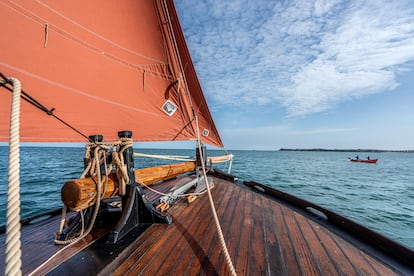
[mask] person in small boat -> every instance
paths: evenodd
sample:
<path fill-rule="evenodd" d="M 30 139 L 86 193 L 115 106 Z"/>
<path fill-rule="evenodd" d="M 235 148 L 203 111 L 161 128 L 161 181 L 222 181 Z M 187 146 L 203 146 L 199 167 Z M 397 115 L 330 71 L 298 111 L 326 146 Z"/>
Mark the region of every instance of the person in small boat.
<path fill-rule="evenodd" d="M 370 160 L 370 157 L 368 155 L 367 160 Z"/>
<path fill-rule="evenodd" d="M 359 160 L 359 156 L 357 154 L 355 158 L 357 160 Z"/>

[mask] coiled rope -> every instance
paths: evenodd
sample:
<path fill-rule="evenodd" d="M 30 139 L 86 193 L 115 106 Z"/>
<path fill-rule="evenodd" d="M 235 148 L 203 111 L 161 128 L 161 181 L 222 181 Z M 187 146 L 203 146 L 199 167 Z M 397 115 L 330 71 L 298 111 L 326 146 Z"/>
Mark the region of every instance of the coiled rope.
<path fill-rule="evenodd" d="M 133 146 L 133 140 L 130 138 L 120 138 L 120 140 L 116 143 L 114 145 L 123 147 L 122 148 L 122 149 L 118 151 L 112 151 L 112 157 L 113 159 L 110 166 L 110 170 L 111 170 L 113 165 L 117 166 L 116 167 L 116 174 L 118 179 L 119 185 L 119 195 L 124 196 L 126 193 L 126 186 L 128 182 L 129 184 L 129 177 L 127 169 L 127 166 L 124 161 L 123 152 L 127 149 Z"/>
<path fill-rule="evenodd" d="M 10 128 L 9 156 L 8 175 L 8 188 L 6 236 L 6 247 L 5 270 L 5 275 L 21 275 L 21 262 L 20 219 L 20 180 L 19 176 L 20 172 L 19 156 L 20 128 L 20 105 L 21 85 L 19 80 L 14 78 L 9 78 L 7 81 L 13 85 L 13 92 L 11 109 Z"/>
<path fill-rule="evenodd" d="M 74 243 L 82 239 L 89 234 L 92 229 L 98 214 L 102 197 L 105 193 L 108 177 L 108 171 L 111 171 L 114 165 L 116 168 L 116 172 L 119 184 L 119 194 L 125 194 L 126 189 L 126 185 L 129 181 L 129 178 L 126 165 L 124 161 L 123 154 L 125 150 L 133 145 L 133 140 L 129 138 L 121 138 L 118 142 L 102 144 L 100 143 L 91 143 L 86 146 L 85 157 L 89 161 L 83 173 L 82 173 L 81 178 L 85 178 L 87 176 L 97 176 L 98 181 L 95 195 L 91 197 L 89 201 L 88 201 L 78 208 L 82 217 L 82 230 L 78 237 L 63 241 L 55 239 L 55 244 L 65 245 Z M 96 197 L 96 202 L 90 223 L 84 232 L 83 219 L 83 209 L 89 206 L 89 203 L 95 199 Z M 62 210 L 62 217 L 58 234 L 62 233 L 66 218 L 67 206 L 64 206 Z M 106 167 L 106 153 L 112 146 L 112 161 L 108 169 Z M 101 167 L 100 164 L 102 159 L 104 163 L 105 173 L 105 184 L 102 189 Z M 94 146 L 94 159 L 90 158 L 91 154 L 91 150 Z M 118 146 L 123 148 L 117 152 L 114 148 Z"/>
<path fill-rule="evenodd" d="M 96 196 L 97 200 L 94 209 L 90 223 L 87 228 L 86 231 L 81 231 L 81 235 L 75 238 L 63 241 L 55 239 L 55 244 L 64 245 L 77 242 L 87 236 L 92 229 L 99 211 L 100 205 L 101 190 L 102 182 L 100 170 L 99 155 L 99 151 L 102 150 L 98 145 L 95 149 L 94 154 L 98 181 L 96 189 Z M 62 216 L 64 211 L 65 214 L 66 212 L 65 207 L 63 212 L 62 210 Z M 59 232 L 63 231 L 59 228 Z"/>

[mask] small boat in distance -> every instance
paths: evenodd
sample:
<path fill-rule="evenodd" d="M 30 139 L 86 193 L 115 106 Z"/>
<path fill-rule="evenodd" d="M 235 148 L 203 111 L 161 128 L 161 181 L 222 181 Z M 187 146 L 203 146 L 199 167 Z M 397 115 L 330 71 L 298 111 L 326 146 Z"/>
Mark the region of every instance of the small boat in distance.
<path fill-rule="evenodd" d="M 351 163 L 352 162 L 356 162 L 369 163 L 375 163 L 373 164 L 377 163 L 378 159 L 356 159 L 350 158 Z"/>

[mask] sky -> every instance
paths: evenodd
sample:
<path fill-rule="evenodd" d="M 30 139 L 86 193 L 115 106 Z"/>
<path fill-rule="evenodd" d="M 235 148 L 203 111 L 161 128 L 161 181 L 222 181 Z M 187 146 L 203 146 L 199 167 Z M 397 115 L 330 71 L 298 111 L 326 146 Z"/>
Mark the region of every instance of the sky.
<path fill-rule="evenodd" d="M 277 150 L 281 148 L 373 149 L 414 150 L 414 1 L 388 0 L 341 1 L 305 0 L 272 1 L 264 0 L 202 1 L 176 0 L 175 4 L 193 61 L 203 90 L 226 149 L 265 150 Z"/>

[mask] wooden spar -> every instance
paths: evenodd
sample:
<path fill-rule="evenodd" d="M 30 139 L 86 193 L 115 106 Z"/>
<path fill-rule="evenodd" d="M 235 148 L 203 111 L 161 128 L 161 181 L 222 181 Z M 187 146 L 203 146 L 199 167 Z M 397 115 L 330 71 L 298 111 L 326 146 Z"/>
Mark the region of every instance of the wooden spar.
<path fill-rule="evenodd" d="M 61 190 L 61 197 L 64 204 L 74 210 L 79 211 L 95 204 L 96 200 L 95 195 L 96 189 L 97 177 L 89 177 L 89 178 L 70 180 L 64 184 Z M 195 161 L 186 161 L 188 162 L 183 162 L 135 170 L 135 176 L 136 182 L 148 185 L 164 180 L 169 179 L 186 172 L 195 171 Z M 102 182 L 105 187 L 106 184 L 105 192 L 103 198 L 108 198 L 118 194 L 118 180 L 115 174 L 111 173 L 106 181 L 105 177 L 102 178 Z"/>
<path fill-rule="evenodd" d="M 148 168 L 143 169 L 135 170 L 135 177 L 137 182 L 149 185 L 159 181 L 165 180 L 176 176 L 183 173 L 193 171 L 195 170 L 195 161 L 187 161 L 183 162 Z"/>

